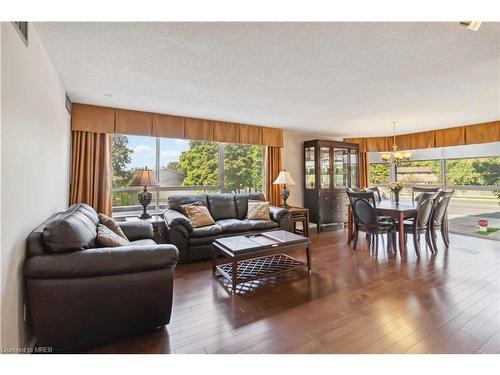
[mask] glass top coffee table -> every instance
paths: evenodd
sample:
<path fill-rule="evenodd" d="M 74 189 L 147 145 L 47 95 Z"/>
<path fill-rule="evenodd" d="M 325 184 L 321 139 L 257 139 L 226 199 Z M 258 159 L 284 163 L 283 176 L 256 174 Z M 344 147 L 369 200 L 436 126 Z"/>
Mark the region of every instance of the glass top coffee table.
<path fill-rule="evenodd" d="M 276 274 L 307 266 L 309 274 L 311 274 L 311 244 L 308 238 L 286 231 L 279 230 L 262 233 L 219 238 L 213 244 L 213 275 L 219 274 L 231 283 L 231 293 L 235 294 L 237 284 L 243 283 L 276 275 Z M 302 262 L 282 252 L 301 247 L 306 249 L 307 263 Z M 217 259 L 219 254 L 230 259 L 230 263 L 220 263 L 224 260 Z"/>

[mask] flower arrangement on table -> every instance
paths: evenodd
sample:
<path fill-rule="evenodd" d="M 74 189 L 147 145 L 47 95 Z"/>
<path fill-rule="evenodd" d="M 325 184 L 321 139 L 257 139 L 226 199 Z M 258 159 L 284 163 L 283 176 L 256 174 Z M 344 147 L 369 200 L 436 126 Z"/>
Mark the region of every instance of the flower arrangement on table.
<path fill-rule="evenodd" d="M 400 204 L 399 203 L 399 194 L 400 192 L 403 188 L 403 184 L 400 182 L 396 182 L 389 184 L 389 188 L 392 193 L 394 193 L 395 201 L 396 205 Z"/>

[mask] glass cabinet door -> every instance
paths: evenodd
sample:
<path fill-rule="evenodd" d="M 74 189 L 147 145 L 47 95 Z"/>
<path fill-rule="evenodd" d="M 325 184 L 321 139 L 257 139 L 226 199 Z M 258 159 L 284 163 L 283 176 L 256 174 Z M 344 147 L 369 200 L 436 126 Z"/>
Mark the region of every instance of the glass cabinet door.
<path fill-rule="evenodd" d="M 348 178 L 349 174 L 348 161 L 349 153 L 347 149 L 340 149 L 334 148 L 334 163 L 333 167 L 334 179 L 334 188 L 348 188 Z"/>
<path fill-rule="evenodd" d="M 330 189 L 331 181 L 331 166 L 330 147 L 320 147 L 320 189 Z"/>
<path fill-rule="evenodd" d="M 308 189 L 314 189 L 315 187 L 315 177 L 316 179 L 315 172 L 315 147 L 306 147 L 305 150 L 305 188 Z"/>
<path fill-rule="evenodd" d="M 351 187 L 359 187 L 358 176 L 358 155 L 356 151 L 357 150 L 351 149 L 350 152 L 350 183 Z"/>

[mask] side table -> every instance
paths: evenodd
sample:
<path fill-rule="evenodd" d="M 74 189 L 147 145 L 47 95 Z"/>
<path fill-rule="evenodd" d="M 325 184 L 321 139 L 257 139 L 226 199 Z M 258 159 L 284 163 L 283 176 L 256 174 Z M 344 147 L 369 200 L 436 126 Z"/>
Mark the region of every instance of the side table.
<path fill-rule="evenodd" d="M 150 219 L 141 219 L 137 216 L 129 217 L 125 217 L 125 222 L 143 220 L 150 222 L 153 226 L 154 240 L 159 244 L 166 242 L 166 226 L 164 220 L 161 216 L 157 215 L 153 215 Z"/>
<path fill-rule="evenodd" d="M 309 238 L 309 211 L 307 208 L 297 207 L 292 206 L 288 209 L 290 213 L 290 232 L 302 235 Z M 296 224 L 299 222 L 303 223 L 302 224 L 302 229 L 298 229 Z"/>

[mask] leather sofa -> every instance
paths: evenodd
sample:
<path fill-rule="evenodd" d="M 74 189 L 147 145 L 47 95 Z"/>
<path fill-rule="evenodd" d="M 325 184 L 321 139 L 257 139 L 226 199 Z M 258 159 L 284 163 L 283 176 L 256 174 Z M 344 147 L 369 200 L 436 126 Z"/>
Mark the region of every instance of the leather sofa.
<path fill-rule="evenodd" d="M 212 244 L 217 238 L 231 236 L 255 233 L 280 229 L 289 231 L 290 219 L 289 211 L 285 208 L 270 206 L 270 221 L 256 220 L 246 220 L 249 199 L 256 200 L 264 200 L 264 195 L 260 193 L 247 193 L 245 194 L 207 194 L 185 195 L 173 195 L 168 198 L 168 206 L 164 213 L 164 219 L 166 223 L 169 242 L 175 245 L 179 250 L 179 262 L 187 262 L 212 258 Z M 180 205 L 192 203 L 198 201 L 208 208 L 215 222 L 213 225 L 197 228 L 193 228 L 190 220 L 181 211 Z"/>
<path fill-rule="evenodd" d="M 143 332 L 169 323 L 171 314 L 173 286 L 173 270 L 178 260 L 178 252 L 174 245 L 158 245 L 153 239 L 153 229 L 151 223 L 144 221 L 118 223 L 130 242 L 130 246 L 107 248 L 97 247 L 96 238 L 99 221 L 98 214 L 87 204 L 75 204 L 66 211 L 54 214 L 32 232 L 27 240 L 27 257 L 24 270 L 29 313 L 38 346 L 51 347 L 54 352 L 72 352 L 85 347 L 105 342 L 131 334 Z"/>

